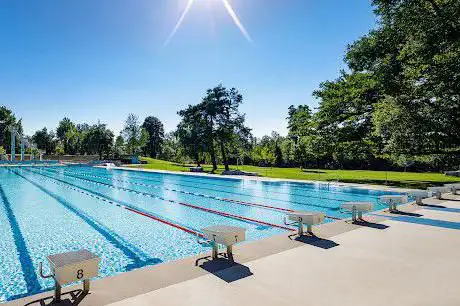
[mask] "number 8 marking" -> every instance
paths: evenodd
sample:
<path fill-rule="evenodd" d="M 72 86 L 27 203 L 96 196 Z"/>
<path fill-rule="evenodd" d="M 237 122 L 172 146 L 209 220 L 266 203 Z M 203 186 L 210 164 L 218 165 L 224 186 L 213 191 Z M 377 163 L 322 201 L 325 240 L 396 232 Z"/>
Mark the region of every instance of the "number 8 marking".
<path fill-rule="evenodd" d="M 84 275 L 83 272 L 82 268 L 81 270 L 80 268 L 77 272 L 77 279 L 82 279 Z"/>

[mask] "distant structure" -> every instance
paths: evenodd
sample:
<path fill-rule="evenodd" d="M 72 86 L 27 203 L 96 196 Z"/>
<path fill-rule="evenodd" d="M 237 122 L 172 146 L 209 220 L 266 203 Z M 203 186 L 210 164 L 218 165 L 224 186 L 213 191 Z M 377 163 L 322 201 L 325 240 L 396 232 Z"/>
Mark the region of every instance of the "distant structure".
<path fill-rule="evenodd" d="M 15 161 L 16 153 L 16 136 L 21 142 L 20 149 L 21 151 L 20 160 L 23 161 L 25 160 L 25 149 L 26 145 L 29 148 L 34 149 L 35 147 L 34 145 L 30 143 L 26 137 L 19 133 L 16 127 L 10 125 L 9 129 L 11 133 L 11 154 L 10 161 L 13 162 Z M 34 160 L 34 150 L 31 150 L 30 160 Z"/>

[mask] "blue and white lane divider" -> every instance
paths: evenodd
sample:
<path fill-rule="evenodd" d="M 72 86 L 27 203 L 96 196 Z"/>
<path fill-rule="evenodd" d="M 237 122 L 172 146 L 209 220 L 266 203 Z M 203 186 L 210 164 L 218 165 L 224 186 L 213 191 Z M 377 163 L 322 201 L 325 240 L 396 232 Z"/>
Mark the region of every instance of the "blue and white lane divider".
<path fill-rule="evenodd" d="M 206 208 L 196 205 L 192 204 L 168 199 L 155 195 L 126 188 L 122 187 L 118 187 L 105 183 L 90 180 L 81 178 L 74 178 L 76 179 L 94 184 L 101 186 L 107 187 L 141 195 L 167 202 L 184 206 L 210 213 L 223 216 L 229 218 L 260 225 L 263 225 L 283 229 L 289 231 L 291 231 L 295 229 L 285 226 L 263 221 L 238 215 L 228 213 L 216 210 Z M 63 183 L 75 186 L 75 187 L 83 189 L 83 187 L 77 186 L 65 181 L 40 173 L 32 171 L 29 168 L 28 171 L 59 181 Z"/>
<path fill-rule="evenodd" d="M 197 230 L 187 226 L 179 224 L 179 223 L 157 215 L 152 213 L 146 212 L 128 203 L 122 201 L 118 201 L 110 197 L 90 190 L 85 188 L 76 186 L 70 183 L 35 172 L 28 169 L 22 169 L 32 173 L 43 176 L 47 179 L 52 183 L 88 196 L 107 203 L 115 205 L 118 207 L 125 209 L 150 218 L 151 219 L 169 225 L 187 232 L 196 236 L 204 237 L 202 233 Z"/>
<path fill-rule="evenodd" d="M 75 177 L 76 175 L 81 176 L 89 177 L 111 181 L 117 181 L 135 185 L 157 189 L 161 190 L 165 190 L 191 195 L 232 203 L 248 206 L 258 207 L 266 209 L 274 210 L 286 213 L 287 212 L 293 212 L 293 209 L 283 208 L 272 205 L 268 205 L 257 203 L 227 198 L 209 195 L 201 193 L 193 192 L 160 186 L 143 183 L 134 182 L 123 180 L 107 178 L 84 173 L 77 173 L 74 171 L 67 172 L 69 171 L 62 171 L 67 175 Z M 339 210 L 339 207 L 332 207 L 324 205 L 305 203 L 291 202 L 298 205 L 310 206 L 332 210 Z M 59 173 L 58 171 L 53 173 Z M 334 217 L 333 219 L 338 219 Z"/>

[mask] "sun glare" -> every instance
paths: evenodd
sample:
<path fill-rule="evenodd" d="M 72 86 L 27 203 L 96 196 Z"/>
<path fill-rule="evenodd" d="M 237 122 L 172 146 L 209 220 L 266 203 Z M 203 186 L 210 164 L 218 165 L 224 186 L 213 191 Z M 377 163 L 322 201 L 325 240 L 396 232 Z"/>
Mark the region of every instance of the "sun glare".
<path fill-rule="evenodd" d="M 248 41 L 252 43 L 252 40 L 249 34 L 243 25 L 241 21 L 233 8 L 228 0 L 200 0 L 198 1 L 218 2 L 222 2 L 227 12 L 232 19 L 234 23 L 238 28 L 243 35 Z M 165 42 L 165 46 L 169 44 L 169 43 L 174 37 L 177 32 L 181 26 L 184 20 L 191 8 L 195 1 L 196 0 L 188 0 L 187 4 L 183 12 L 175 26 Z"/>

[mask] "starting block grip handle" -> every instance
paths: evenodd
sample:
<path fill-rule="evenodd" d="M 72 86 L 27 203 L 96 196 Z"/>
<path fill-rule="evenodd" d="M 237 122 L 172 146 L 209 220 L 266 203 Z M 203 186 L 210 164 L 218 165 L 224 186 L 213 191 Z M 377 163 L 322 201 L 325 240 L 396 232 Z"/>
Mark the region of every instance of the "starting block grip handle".
<path fill-rule="evenodd" d="M 55 275 L 52 274 L 46 275 L 43 273 L 43 263 L 41 262 L 39 262 L 39 272 L 41 277 L 44 278 L 51 278 Z"/>

